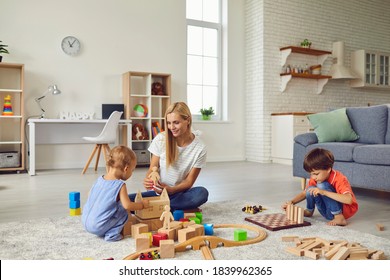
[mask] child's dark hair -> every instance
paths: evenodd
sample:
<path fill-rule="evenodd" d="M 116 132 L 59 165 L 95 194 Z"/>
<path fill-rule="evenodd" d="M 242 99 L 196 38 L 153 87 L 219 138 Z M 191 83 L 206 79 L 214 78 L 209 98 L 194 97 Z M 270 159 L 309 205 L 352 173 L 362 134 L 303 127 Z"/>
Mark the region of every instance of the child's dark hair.
<path fill-rule="evenodd" d="M 315 148 L 306 154 L 303 164 L 304 169 L 308 172 L 312 172 L 314 170 L 326 170 L 333 167 L 334 162 L 334 158 L 333 154 L 329 151 L 325 149 L 319 148 Z"/>
<path fill-rule="evenodd" d="M 136 161 L 136 156 L 133 150 L 132 150 L 126 146 L 117 146 L 112 149 L 111 150 L 108 158 L 107 165 L 107 166 L 115 168 L 120 168 L 122 169 L 130 165 L 132 161 Z"/>

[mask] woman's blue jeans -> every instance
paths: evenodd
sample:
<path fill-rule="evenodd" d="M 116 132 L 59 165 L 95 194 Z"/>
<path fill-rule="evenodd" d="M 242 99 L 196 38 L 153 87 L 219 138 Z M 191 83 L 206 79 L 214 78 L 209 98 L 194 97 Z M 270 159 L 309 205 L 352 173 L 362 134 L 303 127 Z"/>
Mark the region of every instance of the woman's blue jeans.
<path fill-rule="evenodd" d="M 335 215 L 342 213 L 342 208 L 343 204 L 330 198 L 326 196 L 319 195 L 315 196 L 310 194 L 308 190 L 306 192 L 306 200 L 307 204 L 306 208 L 313 213 L 316 205 L 320 214 L 328 220 L 333 220 Z M 328 182 L 317 183 L 317 188 L 331 192 L 336 192 L 333 186 Z M 312 186 L 308 189 L 313 188 Z"/>
<path fill-rule="evenodd" d="M 171 195 L 169 195 L 170 201 L 170 205 L 171 211 L 178 210 L 183 210 L 194 209 L 198 207 L 207 202 L 209 193 L 206 188 L 200 186 L 196 187 L 193 187 L 183 192 L 179 192 Z M 141 193 L 143 197 L 153 197 L 158 195 L 153 191 L 147 191 Z M 129 194 L 130 201 L 134 201 L 136 194 Z"/>

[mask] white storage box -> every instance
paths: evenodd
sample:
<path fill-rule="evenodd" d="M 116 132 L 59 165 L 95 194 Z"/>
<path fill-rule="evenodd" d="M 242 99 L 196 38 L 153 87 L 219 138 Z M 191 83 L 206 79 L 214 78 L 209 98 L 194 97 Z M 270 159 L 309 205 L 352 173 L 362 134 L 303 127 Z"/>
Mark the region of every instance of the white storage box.
<path fill-rule="evenodd" d="M 20 157 L 19 152 L 13 151 L 9 152 L 0 152 L 0 168 L 8 168 L 19 167 L 20 165 Z"/>

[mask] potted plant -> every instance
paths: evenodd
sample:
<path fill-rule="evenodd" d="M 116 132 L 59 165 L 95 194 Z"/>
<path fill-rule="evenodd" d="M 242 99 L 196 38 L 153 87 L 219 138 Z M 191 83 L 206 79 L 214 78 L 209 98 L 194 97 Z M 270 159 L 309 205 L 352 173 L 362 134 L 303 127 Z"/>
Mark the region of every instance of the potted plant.
<path fill-rule="evenodd" d="M 0 62 L 2 61 L 2 57 L 1 53 L 4 53 L 9 54 L 8 50 L 5 48 L 9 46 L 7 45 L 2 44 L 2 41 L 0 41 Z"/>
<path fill-rule="evenodd" d="M 200 112 L 202 115 L 202 119 L 205 120 L 210 120 L 212 115 L 214 114 L 214 109 L 211 107 L 207 108 L 209 109 L 205 108 L 202 108 L 200 111 Z"/>

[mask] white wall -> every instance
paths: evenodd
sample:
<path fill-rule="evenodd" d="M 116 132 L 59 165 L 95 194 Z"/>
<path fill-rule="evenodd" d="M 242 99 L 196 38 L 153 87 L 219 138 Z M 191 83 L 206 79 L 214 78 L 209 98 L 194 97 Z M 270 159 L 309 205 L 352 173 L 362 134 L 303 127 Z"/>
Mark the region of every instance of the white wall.
<path fill-rule="evenodd" d="M 172 73 L 172 101 L 186 100 L 186 35 L 185 0 L 114 0 L 110 1 L 98 0 L 69 0 L 65 1 L 53 0 L 2 0 L 0 11 L 0 40 L 9 45 L 10 54 L 5 57 L 4 62 L 25 63 L 25 99 L 26 117 L 39 115 L 39 108 L 33 99 L 42 95 L 48 85 L 56 83 L 63 93 L 58 96 L 48 96 L 41 102 L 47 112 L 46 117 L 55 119 L 61 111 L 78 112 L 94 112 L 97 118 L 101 118 L 101 103 L 122 103 L 121 86 L 121 74 L 127 71 L 138 71 L 168 73 Z M 232 24 L 228 39 L 232 46 L 229 50 L 229 109 L 232 113 L 228 123 L 195 124 L 195 128 L 203 131 L 204 139 L 209 148 L 209 160 L 225 160 L 244 159 L 245 150 L 244 145 L 243 128 L 244 118 L 240 111 L 243 107 L 244 94 L 243 85 L 243 47 L 244 43 L 242 30 L 243 22 L 243 1 L 228 1 L 233 5 L 228 14 Z M 38 147 L 37 168 L 66 168 L 83 166 L 92 148 L 86 145 L 47 145 Z M 82 46 L 82 52 L 77 57 L 69 57 L 61 51 L 61 40 L 68 35 L 73 35 L 80 39 Z"/>
<path fill-rule="evenodd" d="M 333 0 L 320 1 L 298 0 L 281 1 L 267 0 L 262 1 L 254 0 L 247 0 L 245 12 L 246 50 L 246 69 L 247 111 L 246 120 L 246 151 L 248 160 L 263 162 L 270 161 L 271 147 L 271 113 L 300 111 L 315 112 L 327 111 L 332 108 L 351 106 L 362 106 L 390 103 L 390 91 L 351 88 L 346 80 L 330 80 L 320 95 L 315 94 L 317 86 L 316 80 L 294 79 L 289 83 L 285 92 L 281 93 L 279 72 L 281 71 L 279 47 L 297 45 L 306 38 L 312 42 L 312 48 L 332 51 L 333 42 L 341 41 L 345 42 L 345 65 L 350 67 L 351 51 L 362 49 L 376 50 L 390 53 L 390 6 L 387 1 L 375 0 L 347 0 L 343 1 Z M 309 65 L 315 64 L 311 57 L 297 55 L 299 60 L 303 61 L 308 60 Z M 329 70 L 332 61 L 330 57 L 325 61 L 323 69 L 324 73 Z"/>

